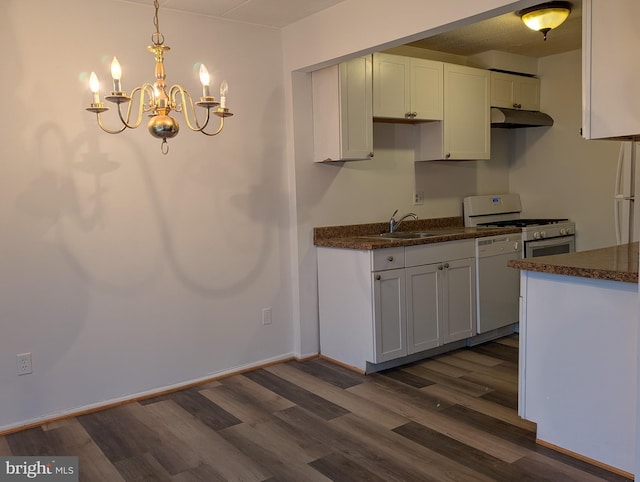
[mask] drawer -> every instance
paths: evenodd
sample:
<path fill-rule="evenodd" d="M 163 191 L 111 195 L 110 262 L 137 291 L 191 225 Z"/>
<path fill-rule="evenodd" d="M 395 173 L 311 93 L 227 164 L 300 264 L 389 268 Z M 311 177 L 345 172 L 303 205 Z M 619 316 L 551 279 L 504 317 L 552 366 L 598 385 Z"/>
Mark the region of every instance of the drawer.
<path fill-rule="evenodd" d="M 403 268 L 405 265 L 405 247 L 396 247 L 394 248 L 389 248 L 374 250 L 371 251 L 372 263 L 372 271 L 378 271 L 399 268 Z"/>
<path fill-rule="evenodd" d="M 417 266 L 459 259 L 475 257 L 475 239 L 464 239 L 464 240 L 409 246 L 405 248 L 405 263 L 406 267 Z"/>

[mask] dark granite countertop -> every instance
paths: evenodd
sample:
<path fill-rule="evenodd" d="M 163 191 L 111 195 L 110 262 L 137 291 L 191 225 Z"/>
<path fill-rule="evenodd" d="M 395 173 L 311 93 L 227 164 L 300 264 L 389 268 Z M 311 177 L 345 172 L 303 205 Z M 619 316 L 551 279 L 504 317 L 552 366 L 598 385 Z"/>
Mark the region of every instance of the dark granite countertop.
<path fill-rule="evenodd" d="M 340 226 L 318 227 L 314 228 L 314 246 L 349 249 L 367 250 L 435 243 L 465 239 L 522 232 L 519 228 L 486 228 L 480 227 L 476 228 L 464 227 L 462 217 L 449 217 L 404 221 L 397 231 L 426 231 L 443 233 L 426 238 L 398 239 L 380 238 L 379 234 L 388 232 L 389 228 L 388 223 L 378 223 Z"/>
<path fill-rule="evenodd" d="M 572 276 L 632 283 L 638 283 L 639 242 L 628 244 L 579 252 L 549 256 L 511 260 L 507 263 L 510 267 L 523 270 L 533 271 Z"/>

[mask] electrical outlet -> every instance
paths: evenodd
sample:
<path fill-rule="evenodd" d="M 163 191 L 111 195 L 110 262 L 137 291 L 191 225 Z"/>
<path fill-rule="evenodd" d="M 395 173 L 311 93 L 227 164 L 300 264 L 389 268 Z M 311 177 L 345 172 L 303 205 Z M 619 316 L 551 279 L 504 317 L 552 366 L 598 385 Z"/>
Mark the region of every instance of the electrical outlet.
<path fill-rule="evenodd" d="M 415 191 L 414 193 L 413 204 L 416 205 L 420 205 L 424 204 L 424 192 L 422 191 Z"/>
<path fill-rule="evenodd" d="M 262 309 L 262 323 L 263 325 L 267 325 L 272 324 L 272 312 L 271 308 L 266 308 Z"/>
<path fill-rule="evenodd" d="M 32 362 L 31 353 L 16 354 L 17 372 L 18 375 L 24 375 L 32 373 Z"/>

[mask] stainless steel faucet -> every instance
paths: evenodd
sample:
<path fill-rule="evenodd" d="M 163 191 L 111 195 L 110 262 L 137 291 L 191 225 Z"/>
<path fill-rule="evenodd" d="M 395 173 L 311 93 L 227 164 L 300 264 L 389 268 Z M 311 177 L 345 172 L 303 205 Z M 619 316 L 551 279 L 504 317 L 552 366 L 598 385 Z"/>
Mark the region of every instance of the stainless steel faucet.
<path fill-rule="evenodd" d="M 396 209 L 392 215 L 389 221 L 389 233 L 393 233 L 404 220 L 410 217 L 411 217 L 417 221 L 418 217 L 415 213 L 408 213 L 403 216 L 397 221 L 395 219 L 395 215 L 397 214 L 398 210 Z"/>

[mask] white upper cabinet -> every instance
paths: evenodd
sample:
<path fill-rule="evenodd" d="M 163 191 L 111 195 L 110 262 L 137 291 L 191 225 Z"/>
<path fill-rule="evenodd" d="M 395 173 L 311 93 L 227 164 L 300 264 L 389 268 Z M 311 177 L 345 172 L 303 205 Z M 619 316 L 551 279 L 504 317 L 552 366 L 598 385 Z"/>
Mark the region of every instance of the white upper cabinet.
<path fill-rule="evenodd" d="M 640 29 L 637 22 L 640 17 L 640 3 L 636 0 L 583 0 L 582 8 L 583 28 L 583 106 L 582 136 L 587 139 L 626 138 L 640 136 L 640 90 L 638 86 L 638 75 L 640 71 L 640 56 L 635 51 L 640 42 Z"/>
<path fill-rule="evenodd" d="M 540 81 L 538 78 L 519 75 L 509 74 L 501 72 L 491 72 L 491 106 L 513 109 L 536 111 L 540 110 Z"/>
<path fill-rule="evenodd" d="M 419 124 L 416 131 L 416 161 L 443 160 L 484 160 L 490 158 L 490 76 L 487 70 L 445 63 L 444 68 L 444 113 L 442 121 Z"/>
<path fill-rule="evenodd" d="M 380 53 L 374 53 L 373 58 L 373 117 L 381 119 L 402 119 L 410 121 L 439 120 L 443 118 L 443 63 L 430 60 Z"/>
<path fill-rule="evenodd" d="M 316 71 L 312 73 L 314 146 L 314 161 L 319 162 L 362 160 L 373 157 L 372 83 L 372 61 L 370 55 Z"/>

